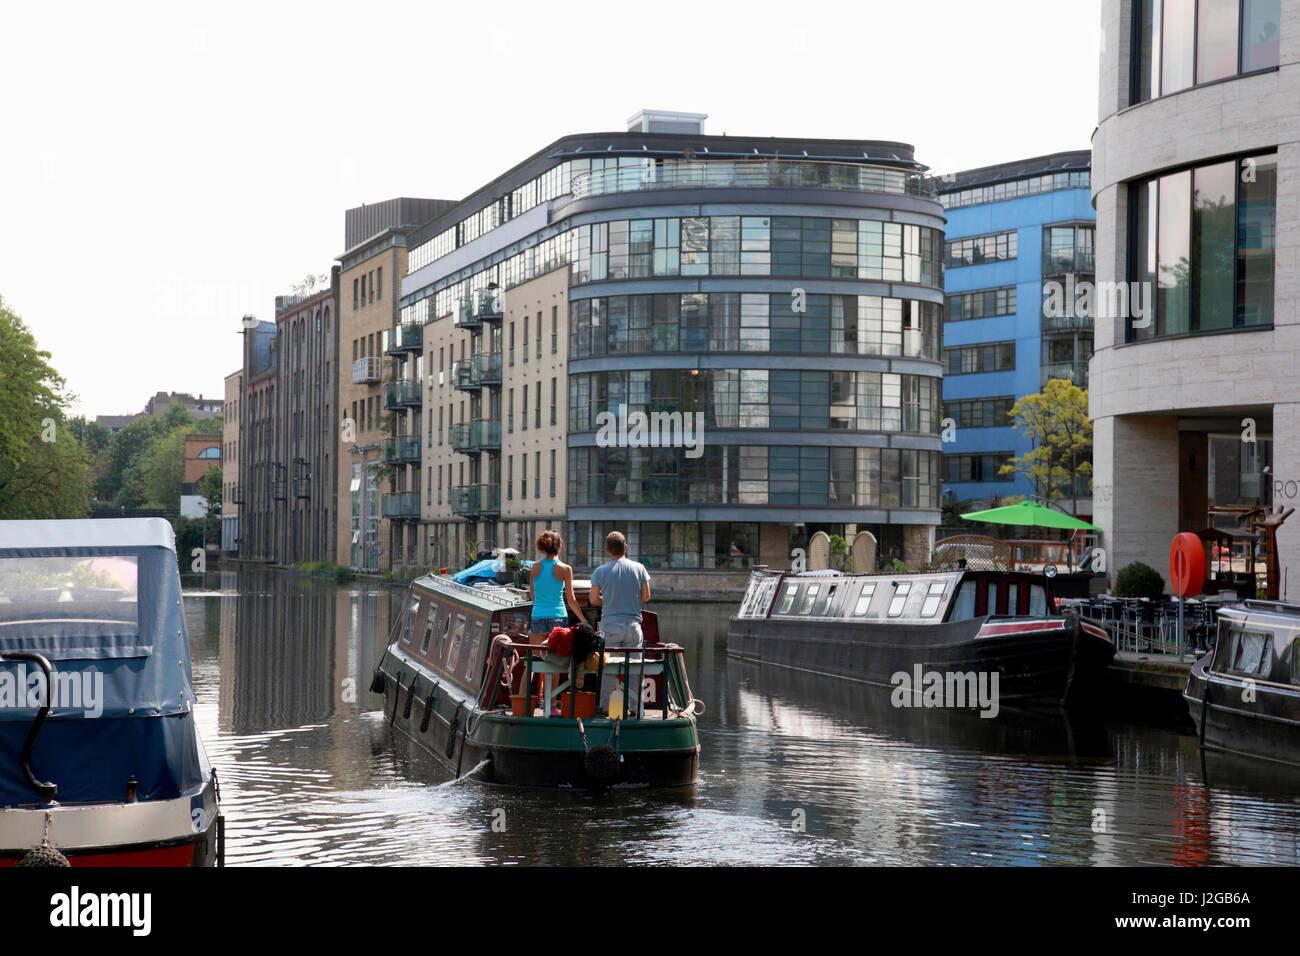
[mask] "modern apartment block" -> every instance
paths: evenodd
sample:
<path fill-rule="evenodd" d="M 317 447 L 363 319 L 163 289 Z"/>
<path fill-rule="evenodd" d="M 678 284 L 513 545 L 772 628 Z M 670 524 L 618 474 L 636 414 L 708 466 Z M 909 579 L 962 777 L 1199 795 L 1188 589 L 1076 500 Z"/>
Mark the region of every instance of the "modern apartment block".
<path fill-rule="evenodd" d="M 234 554 L 238 553 L 239 529 L 238 525 L 240 418 L 239 404 L 242 390 L 243 372 L 241 368 L 228 375 L 224 381 L 224 391 L 222 449 L 223 489 L 221 512 L 221 551 Z"/>
<path fill-rule="evenodd" d="M 1104 0 L 1099 125 L 1094 137 L 1093 188 L 1097 213 L 1097 282 L 1123 282 L 1128 303 L 1097 321 L 1091 372 L 1091 414 L 1094 422 L 1096 522 L 1102 527 L 1111 571 L 1138 559 L 1163 570 L 1174 534 L 1206 528 L 1212 506 L 1295 506 L 1300 478 L 1300 383 L 1295 372 L 1300 336 L 1300 0 Z M 1300 518 L 1291 518 L 1277 534 L 1283 572 L 1300 551 Z"/>
<path fill-rule="evenodd" d="M 1046 494 L 1023 474 L 1001 475 L 999 469 L 1033 449 L 1031 440 L 1015 427 L 1008 413 L 1019 398 L 1040 391 L 1051 378 L 1068 379 L 1082 388 L 1088 388 L 1088 364 L 1093 348 L 1093 319 L 1088 299 L 1079 292 L 1094 281 L 1094 215 L 1090 186 L 1091 153 L 1087 150 L 1057 153 L 943 176 L 939 194 L 948 218 L 944 256 L 945 293 L 943 417 L 953 419 L 955 441 L 945 443 L 941 478 L 945 497 L 986 502 L 996 496 Z M 1086 479 L 1059 505 L 1076 514 L 1091 513 L 1090 491 Z"/>
<path fill-rule="evenodd" d="M 641 112 L 626 131 L 565 136 L 501 175 L 410 236 L 400 322 L 391 332 L 400 370 L 385 392 L 385 406 L 402 412 L 404 433 L 426 435 L 421 467 L 410 469 L 384 503 L 384 514 L 399 521 L 394 565 L 456 565 L 482 546 L 516 546 L 529 556 L 535 531 L 563 520 L 569 559 L 582 568 L 599 562 L 606 531 L 626 532 L 633 555 L 653 568 L 736 569 L 760 562 L 784 567 L 814 531 L 876 533 L 882 558 L 927 559 L 938 519 L 940 343 L 943 296 L 943 212 L 926 171 L 904 143 L 704 135 L 702 115 Z"/>
<path fill-rule="evenodd" d="M 345 251 L 340 255 L 339 342 L 342 369 L 338 382 L 338 408 L 342 419 L 337 467 L 337 534 L 335 563 L 371 571 L 388 570 L 393 549 L 388 520 L 381 517 L 382 469 L 403 470 L 410 464 L 420 467 L 420 436 L 401 431 L 391 436 L 384 426 L 383 394 L 385 337 L 399 319 L 399 283 L 406 270 L 406 234 L 453 204 L 449 201 L 398 198 L 345 211 Z M 363 500 L 362 483 L 363 460 L 367 491 Z"/>
<path fill-rule="evenodd" d="M 243 446 L 240 468 L 241 538 L 239 555 L 280 564 L 335 560 L 337 549 L 338 464 L 340 417 L 337 413 L 339 354 L 338 299 L 340 270 L 335 266 L 324 290 L 276 297 L 273 333 L 252 317 L 246 317 L 240 435 Z"/>

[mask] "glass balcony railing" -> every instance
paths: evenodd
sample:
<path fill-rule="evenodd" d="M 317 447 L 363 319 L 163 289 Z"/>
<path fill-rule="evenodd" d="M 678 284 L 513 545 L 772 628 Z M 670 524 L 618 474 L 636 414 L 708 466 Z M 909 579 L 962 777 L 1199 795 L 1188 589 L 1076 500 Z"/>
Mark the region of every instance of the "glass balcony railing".
<path fill-rule="evenodd" d="M 501 444 L 501 423 L 497 420 L 482 419 L 467 423 L 461 423 L 451 426 L 451 443 L 454 451 L 458 453 L 473 454 L 483 451 L 499 451 Z"/>
<path fill-rule="evenodd" d="M 355 360 L 352 367 L 352 384 L 371 384 L 380 382 L 381 378 L 382 364 L 381 359 L 376 355 Z"/>
<path fill-rule="evenodd" d="M 452 487 L 451 492 L 451 509 L 453 513 L 465 516 L 474 516 L 500 513 L 500 489 L 499 485 L 477 484 L 475 485 Z"/>
<path fill-rule="evenodd" d="M 476 390 L 481 388 L 481 384 L 473 380 L 471 363 L 467 360 L 459 360 L 452 363 L 451 368 L 451 383 L 454 389 L 469 390 Z"/>
<path fill-rule="evenodd" d="M 480 353 L 471 357 L 471 379 L 482 385 L 500 385 L 502 378 L 502 357 L 500 352 Z"/>
<path fill-rule="evenodd" d="M 1088 361 L 1049 364 L 1041 366 L 1040 387 L 1045 387 L 1050 380 L 1059 379 L 1069 380 L 1082 389 L 1088 389 Z"/>
<path fill-rule="evenodd" d="M 478 329 L 483 321 L 499 322 L 503 315 L 503 296 L 500 289 L 478 290 L 468 297 L 461 298 L 458 302 L 456 326 L 461 328 Z"/>
<path fill-rule="evenodd" d="M 385 439 L 381 446 L 381 453 L 384 461 L 390 463 L 402 463 L 419 462 L 421 457 L 421 439 L 417 436 L 399 436 L 394 438 Z"/>
<path fill-rule="evenodd" d="M 423 327 L 418 324 L 407 324 L 397 326 L 384 332 L 384 354 L 389 355 L 397 355 L 409 351 L 419 351 L 422 347 L 422 337 Z"/>
<path fill-rule="evenodd" d="M 671 162 L 603 169 L 574 175 L 571 182 L 574 198 L 626 192 L 690 188 L 802 188 L 889 193 L 933 199 L 937 194 L 934 179 L 921 173 L 889 167 L 851 163 L 795 160 L 713 160 L 706 161 Z"/>
<path fill-rule="evenodd" d="M 421 387 L 419 381 L 402 381 L 384 385 L 384 408 L 391 409 L 412 406 L 418 407 L 421 403 Z"/>
<path fill-rule="evenodd" d="M 1047 275 L 1061 275 L 1071 273 L 1095 273 L 1095 253 L 1092 247 L 1076 247 L 1069 249 L 1049 249 L 1042 254 L 1042 274 Z"/>
<path fill-rule="evenodd" d="M 412 491 L 383 495 L 381 502 L 381 513 L 384 518 L 402 520 L 418 519 L 420 515 L 420 507 L 419 494 Z"/>

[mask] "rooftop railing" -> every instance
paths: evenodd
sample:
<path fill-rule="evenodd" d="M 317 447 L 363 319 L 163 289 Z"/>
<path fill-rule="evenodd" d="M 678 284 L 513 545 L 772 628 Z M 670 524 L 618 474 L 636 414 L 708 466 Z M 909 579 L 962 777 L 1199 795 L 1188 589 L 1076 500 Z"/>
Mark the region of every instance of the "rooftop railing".
<path fill-rule="evenodd" d="M 934 199 L 937 195 L 933 179 L 925 174 L 889 167 L 829 161 L 769 160 L 713 160 L 611 168 L 576 174 L 571 179 L 573 195 L 577 198 L 625 192 L 689 188 L 805 188 L 888 193 Z"/>

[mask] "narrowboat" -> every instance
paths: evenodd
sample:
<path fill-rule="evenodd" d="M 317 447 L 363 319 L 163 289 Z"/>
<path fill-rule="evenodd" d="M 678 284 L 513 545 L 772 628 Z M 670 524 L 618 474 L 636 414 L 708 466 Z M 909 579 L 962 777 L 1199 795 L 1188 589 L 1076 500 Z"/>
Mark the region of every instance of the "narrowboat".
<path fill-rule="evenodd" d="M 592 789 L 628 787 L 690 787 L 696 783 L 699 749 L 695 715 L 701 705 L 691 694 L 681 647 L 660 642 L 656 614 L 644 611 L 644 646 L 640 651 L 596 650 L 591 672 L 573 654 L 563 657 L 527 642 L 531 605 L 527 592 L 510 587 L 461 585 L 440 574 L 415 580 L 372 680 L 371 691 L 384 695 L 385 716 L 395 732 L 406 736 L 456 774 L 485 783 L 521 787 Z M 600 682 L 608 672 L 627 692 L 627 712 L 622 716 L 594 712 Z M 589 582 L 575 581 L 575 592 L 585 605 Z M 591 621 L 598 608 L 583 611 Z"/>
<path fill-rule="evenodd" d="M 967 707 L 993 718 L 1001 705 L 1090 704 L 1099 698 L 1115 648 L 1104 629 L 1057 613 L 1050 578 L 1030 573 L 965 569 L 917 573 L 853 575 L 822 571 L 797 573 L 759 568 L 753 572 L 746 594 L 728 629 L 728 653 L 743 659 L 818 673 L 889 689 L 897 707 Z"/>
<path fill-rule="evenodd" d="M 0 866 L 204 866 L 220 864 L 223 854 L 219 786 L 196 729 L 191 664 L 172 525 L 160 518 L 134 519 L 0 521 Z"/>
<path fill-rule="evenodd" d="M 1300 766 L 1300 616 L 1300 606 L 1274 601 L 1249 599 L 1217 610 L 1218 632 L 1213 649 L 1192 665 L 1184 695 L 1202 747 L 1207 751 Z"/>

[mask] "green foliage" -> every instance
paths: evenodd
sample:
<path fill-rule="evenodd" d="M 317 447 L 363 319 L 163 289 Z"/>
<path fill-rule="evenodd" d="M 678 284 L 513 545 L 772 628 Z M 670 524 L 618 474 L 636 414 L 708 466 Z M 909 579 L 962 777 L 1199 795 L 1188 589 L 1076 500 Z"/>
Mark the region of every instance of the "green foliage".
<path fill-rule="evenodd" d="M 1165 589 L 1165 581 L 1155 569 L 1141 562 L 1134 562 L 1124 567 L 1117 574 L 1114 595 L 1121 597 L 1145 597 L 1154 601 L 1162 599 Z"/>
<path fill-rule="evenodd" d="M 847 570 L 848 546 L 844 538 L 839 535 L 830 535 L 829 542 L 830 565 L 833 570 Z"/>
<path fill-rule="evenodd" d="M 908 565 L 900 559 L 894 558 L 886 569 L 887 570 L 892 573 L 907 573 L 909 570 Z"/>
<path fill-rule="evenodd" d="M 1073 490 L 1080 479 L 1092 474 L 1091 456 L 1092 436 L 1087 391 L 1064 379 L 1052 379 L 1041 392 L 1025 396 L 1015 403 L 1010 413 L 1016 427 L 1030 439 L 1033 446 L 1029 453 L 1013 459 L 999 470 L 1005 477 L 1021 472 L 1032 480 L 1037 496 L 1053 501 L 1074 497 Z"/>
<path fill-rule="evenodd" d="M 223 494 L 223 469 L 219 466 L 213 464 L 198 482 L 198 492 L 209 504 L 209 514 L 217 515 L 221 514 Z"/>
<path fill-rule="evenodd" d="M 300 562 L 294 566 L 300 570 L 316 573 L 322 573 L 332 576 L 338 583 L 344 583 L 353 579 L 353 574 L 349 568 L 322 561 L 312 561 L 310 562 Z"/>
<path fill-rule="evenodd" d="M 972 510 L 974 502 L 970 500 L 958 500 L 954 498 L 944 498 L 941 505 L 941 527 L 965 527 L 970 523 L 962 521 L 960 516 Z"/>
<path fill-rule="evenodd" d="M 51 353 L 39 350 L 34 336 L 0 298 L 0 518 L 64 518 L 85 516 L 89 492 L 89 459 L 66 417 L 62 405 L 72 398 L 64 392 L 64 379 L 47 363 Z"/>

